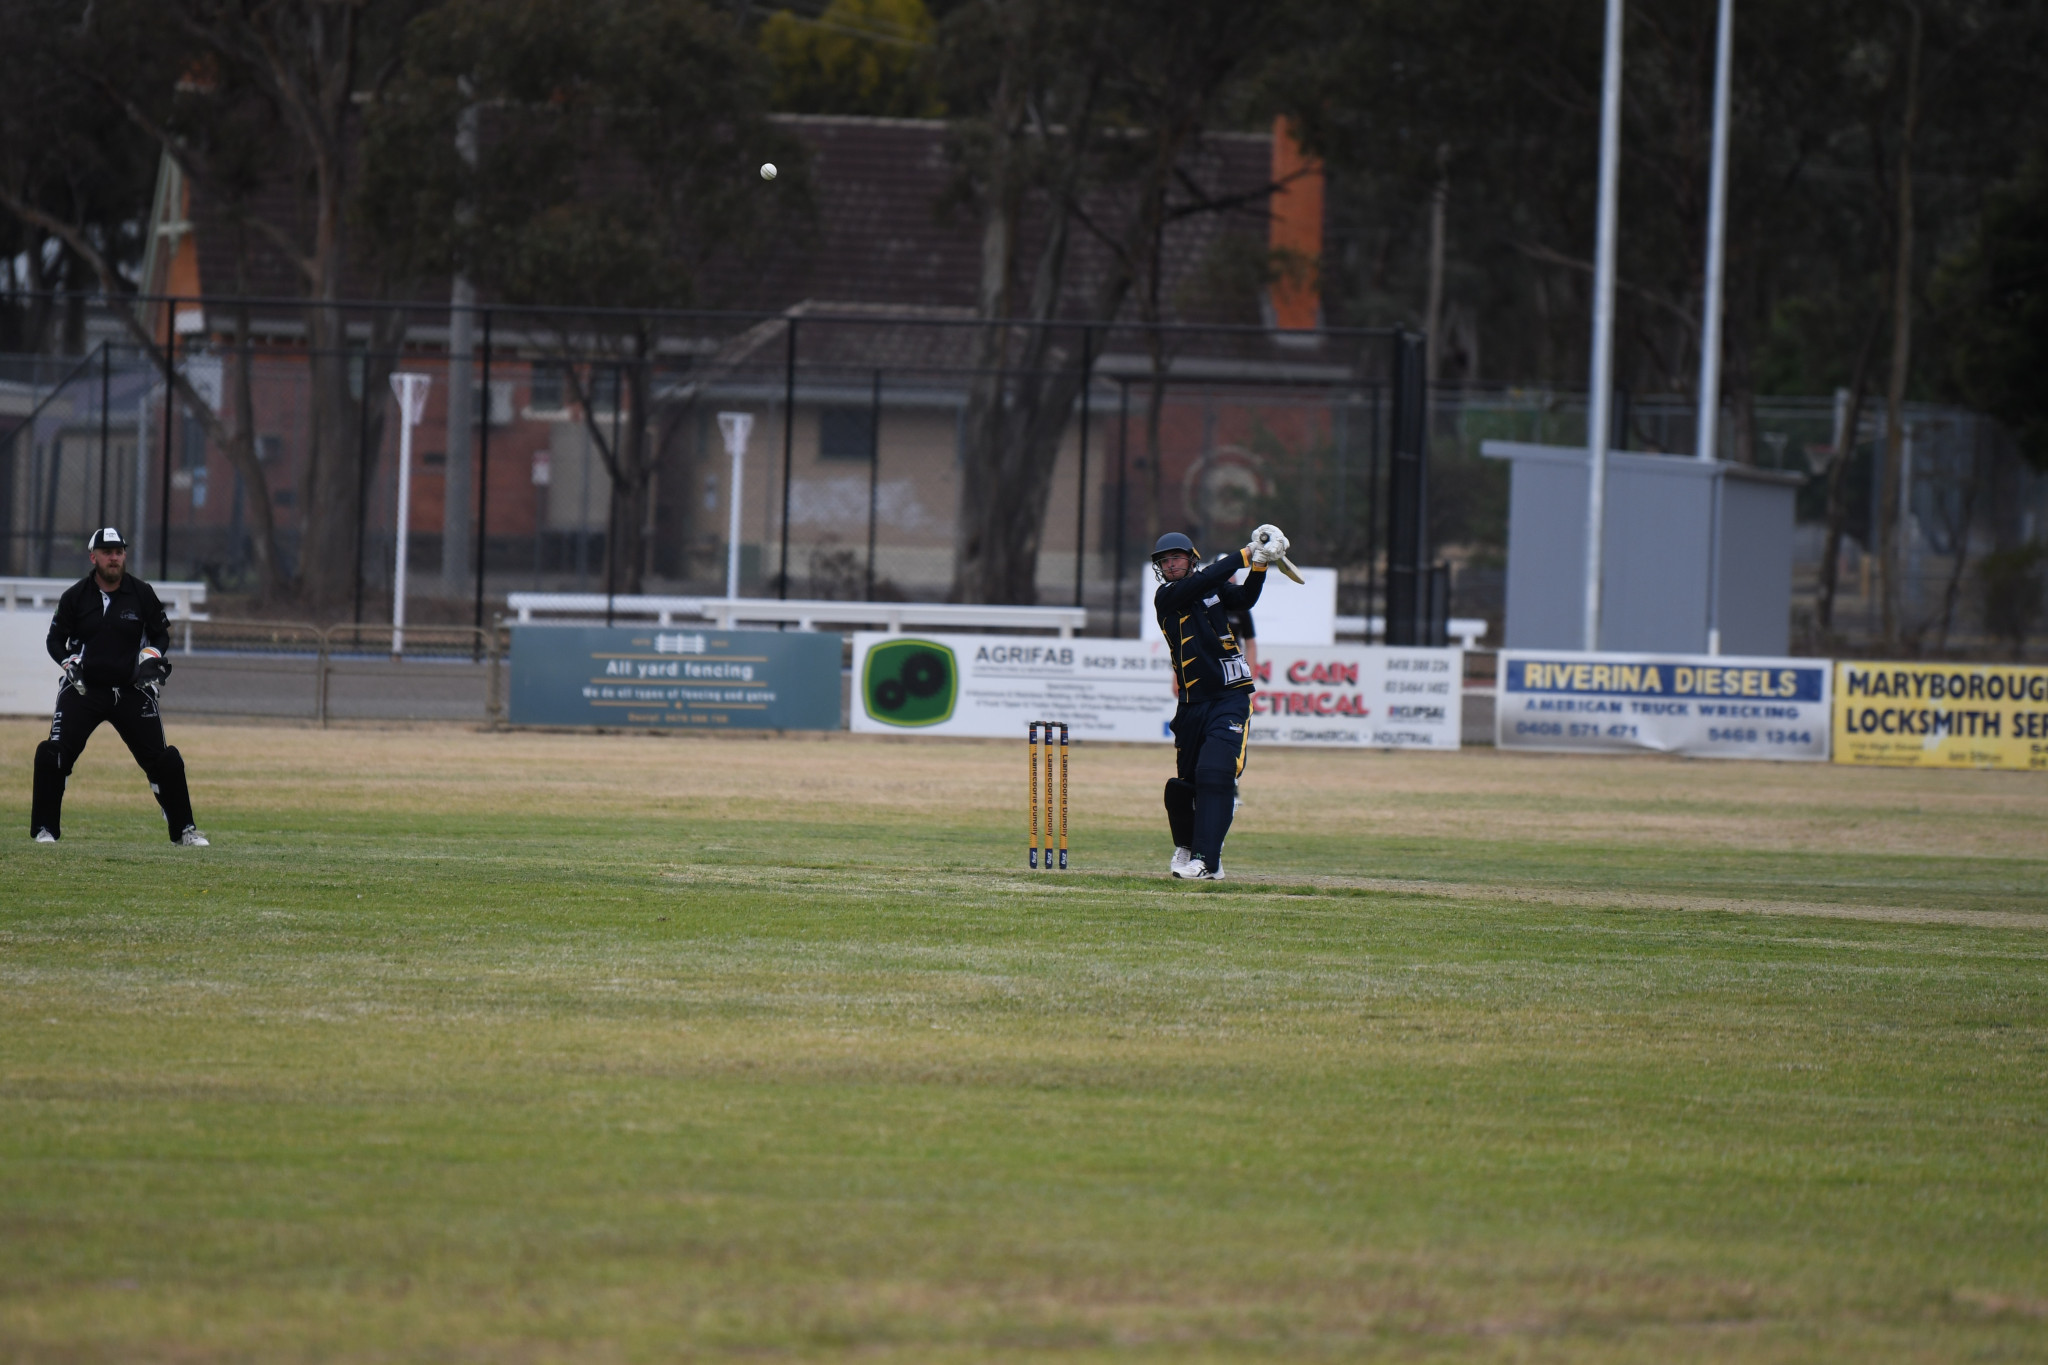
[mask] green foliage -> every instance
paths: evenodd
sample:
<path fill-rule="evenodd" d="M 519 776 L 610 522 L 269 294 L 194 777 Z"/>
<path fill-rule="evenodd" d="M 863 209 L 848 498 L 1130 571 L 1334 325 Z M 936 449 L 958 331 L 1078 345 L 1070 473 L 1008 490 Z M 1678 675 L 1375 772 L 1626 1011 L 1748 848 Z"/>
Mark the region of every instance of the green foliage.
<path fill-rule="evenodd" d="M 760 30 L 759 45 L 775 69 L 774 107 L 795 112 L 908 117 L 937 117 L 944 113 L 934 73 L 936 25 L 922 0 L 833 0 L 815 20 L 783 8 L 770 15 Z"/>
<path fill-rule="evenodd" d="M 48 291 L 92 291 L 99 285 L 90 264 L 73 251 L 61 249 L 48 229 L 8 210 L 10 204 L 45 213 L 92 240 L 115 268 L 129 269 L 140 263 L 144 245 L 142 227 L 157 162 L 157 145 L 77 73 L 75 62 L 113 57 L 94 50 L 78 33 L 72 7 L 52 0 L 14 0 L 0 7 L 0 352 L 84 349 L 83 314 L 75 305 L 58 327 L 56 301 Z M 167 75 L 160 60 L 134 65 L 115 57 L 107 63 L 141 78 Z"/>
<path fill-rule="evenodd" d="M 730 18 L 695 0 L 455 0 L 417 19 L 407 37 L 405 71 L 370 117 L 360 212 L 385 257 L 410 273 L 462 270 L 507 301 L 605 306 L 680 306 L 720 301 L 705 266 L 723 254 L 745 258 L 800 221 L 808 203 L 802 146 L 767 120 L 769 72 Z M 457 151 L 456 134 L 464 109 L 478 110 L 475 166 Z M 768 160 L 785 169 L 771 188 L 756 173 Z"/>
<path fill-rule="evenodd" d="M 1444 148 L 1448 173 L 1446 300 L 1478 314 L 1489 381 L 1585 384 L 1602 45 L 1600 7 L 1571 0 L 1437 0 L 1301 0 L 1323 16 L 1320 41 L 1301 45 L 1269 78 L 1270 102 L 1296 116 L 1332 170 L 1332 257 L 1324 271 L 1332 316 L 1358 324 L 1419 323 L 1427 286 L 1430 201 Z M 1817 392 L 1845 382 L 1891 275 L 1910 7 L 1854 0 L 1782 0 L 1738 7 L 1735 21 L 1723 376 L 1729 392 Z M 1697 375 L 1716 3 L 1712 0 L 1630 0 L 1626 18 L 1616 379 L 1636 392 L 1690 393 Z M 2041 117 L 2039 69 L 2048 48 L 2048 8 L 2018 0 L 1924 0 L 1926 39 L 1915 141 L 1916 288 L 1966 231 L 1985 187 L 2010 175 L 2027 120 Z M 1942 365 L 1927 346 L 1915 394 Z"/>
<path fill-rule="evenodd" d="M 1959 315 L 1951 323 L 1957 335 L 1950 356 L 1952 382 L 1967 398 L 2012 427 L 2027 458 L 2039 469 L 2048 470 L 2048 141 L 2035 148 L 2015 178 L 1989 196 L 1974 240 L 1938 281 L 1939 289 Z"/>
<path fill-rule="evenodd" d="M 1988 554 L 1977 566 L 1985 628 L 1994 637 L 2010 643 L 2015 659 L 2022 657 L 2027 639 L 2041 619 L 2044 601 L 2048 599 L 2048 584 L 2044 584 L 2044 575 L 2048 575 L 2048 545 L 2034 543 Z"/>

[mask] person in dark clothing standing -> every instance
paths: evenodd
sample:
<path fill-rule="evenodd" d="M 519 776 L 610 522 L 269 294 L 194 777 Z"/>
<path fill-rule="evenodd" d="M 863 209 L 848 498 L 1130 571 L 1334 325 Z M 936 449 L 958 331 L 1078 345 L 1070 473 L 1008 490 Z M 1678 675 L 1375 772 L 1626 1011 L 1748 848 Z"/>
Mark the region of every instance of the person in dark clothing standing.
<path fill-rule="evenodd" d="M 50 657 L 65 670 L 49 739 L 38 745 L 34 758 L 31 834 L 37 843 L 56 843 L 61 837 L 61 808 L 67 780 L 91 733 L 104 721 L 112 724 L 145 774 L 165 816 L 170 841 L 181 846 L 204 847 L 210 842 L 195 828 L 182 755 L 166 743 L 158 706 L 161 688 L 172 668 L 164 655 L 169 643 L 168 615 L 153 588 L 125 572 L 128 545 L 115 527 L 95 531 L 88 544 L 93 571 L 63 593 L 45 641 Z"/>
<path fill-rule="evenodd" d="M 1173 659 L 1178 705 L 1173 722 L 1177 775 L 1165 785 L 1165 806 L 1176 847 L 1170 870 L 1177 879 L 1210 880 L 1222 879 L 1221 852 L 1232 818 L 1237 779 L 1246 762 L 1253 674 L 1227 621 L 1228 612 L 1249 610 L 1259 598 L 1268 564 L 1286 553 L 1288 542 L 1276 527 L 1264 526 L 1247 547 L 1200 568 L 1195 544 L 1183 533 L 1167 533 L 1156 543 L 1151 559 L 1160 586 L 1155 593 L 1155 613 Z M 1252 570 L 1242 587 L 1230 581 L 1237 570 Z"/>

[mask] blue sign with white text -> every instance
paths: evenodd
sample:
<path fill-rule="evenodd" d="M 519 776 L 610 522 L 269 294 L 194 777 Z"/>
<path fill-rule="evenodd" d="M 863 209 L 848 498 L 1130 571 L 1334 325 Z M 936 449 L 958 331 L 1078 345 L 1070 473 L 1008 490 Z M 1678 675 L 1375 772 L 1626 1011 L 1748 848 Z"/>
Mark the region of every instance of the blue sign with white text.
<path fill-rule="evenodd" d="M 512 628 L 509 716 L 511 724 L 664 729 L 840 729 L 842 636 L 806 631 L 722 630 L 710 627 L 528 625 Z"/>
<path fill-rule="evenodd" d="M 1501 651 L 1497 674 L 1496 739 L 1497 747 L 1574 751 L 1617 752 L 1648 750 L 1702 756 L 1824 761 L 1829 756 L 1831 671 L 1825 661 L 1782 659 Z"/>

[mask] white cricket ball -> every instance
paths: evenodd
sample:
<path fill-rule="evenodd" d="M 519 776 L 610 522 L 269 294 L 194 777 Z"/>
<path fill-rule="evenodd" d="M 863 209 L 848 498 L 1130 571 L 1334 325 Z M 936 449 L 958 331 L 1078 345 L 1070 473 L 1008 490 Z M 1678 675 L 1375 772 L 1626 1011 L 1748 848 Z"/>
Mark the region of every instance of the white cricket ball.
<path fill-rule="evenodd" d="M 760 169 L 760 174 L 763 179 L 771 181 L 776 178 L 777 172 L 777 167 L 772 163 L 764 163 Z"/>

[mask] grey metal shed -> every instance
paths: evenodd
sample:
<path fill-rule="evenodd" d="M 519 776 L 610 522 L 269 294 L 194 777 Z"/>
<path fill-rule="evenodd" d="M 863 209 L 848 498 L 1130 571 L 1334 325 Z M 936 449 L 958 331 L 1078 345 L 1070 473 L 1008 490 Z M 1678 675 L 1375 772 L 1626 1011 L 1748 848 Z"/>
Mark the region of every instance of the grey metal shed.
<path fill-rule="evenodd" d="M 1600 649 L 1617 651 L 1708 653 L 1712 622 L 1718 617 L 1721 654 L 1781 656 L 1789 649 L 1794 498 L 1805 475 L 1683 457 L 1610 452 L 1604 526 Z M 1578 649 L 1582 646 L 1589 452 L 1585 449 L 1488 440 L 1481 454 L 1512 462 L 1505 640 L 1508 648 Z"/>

